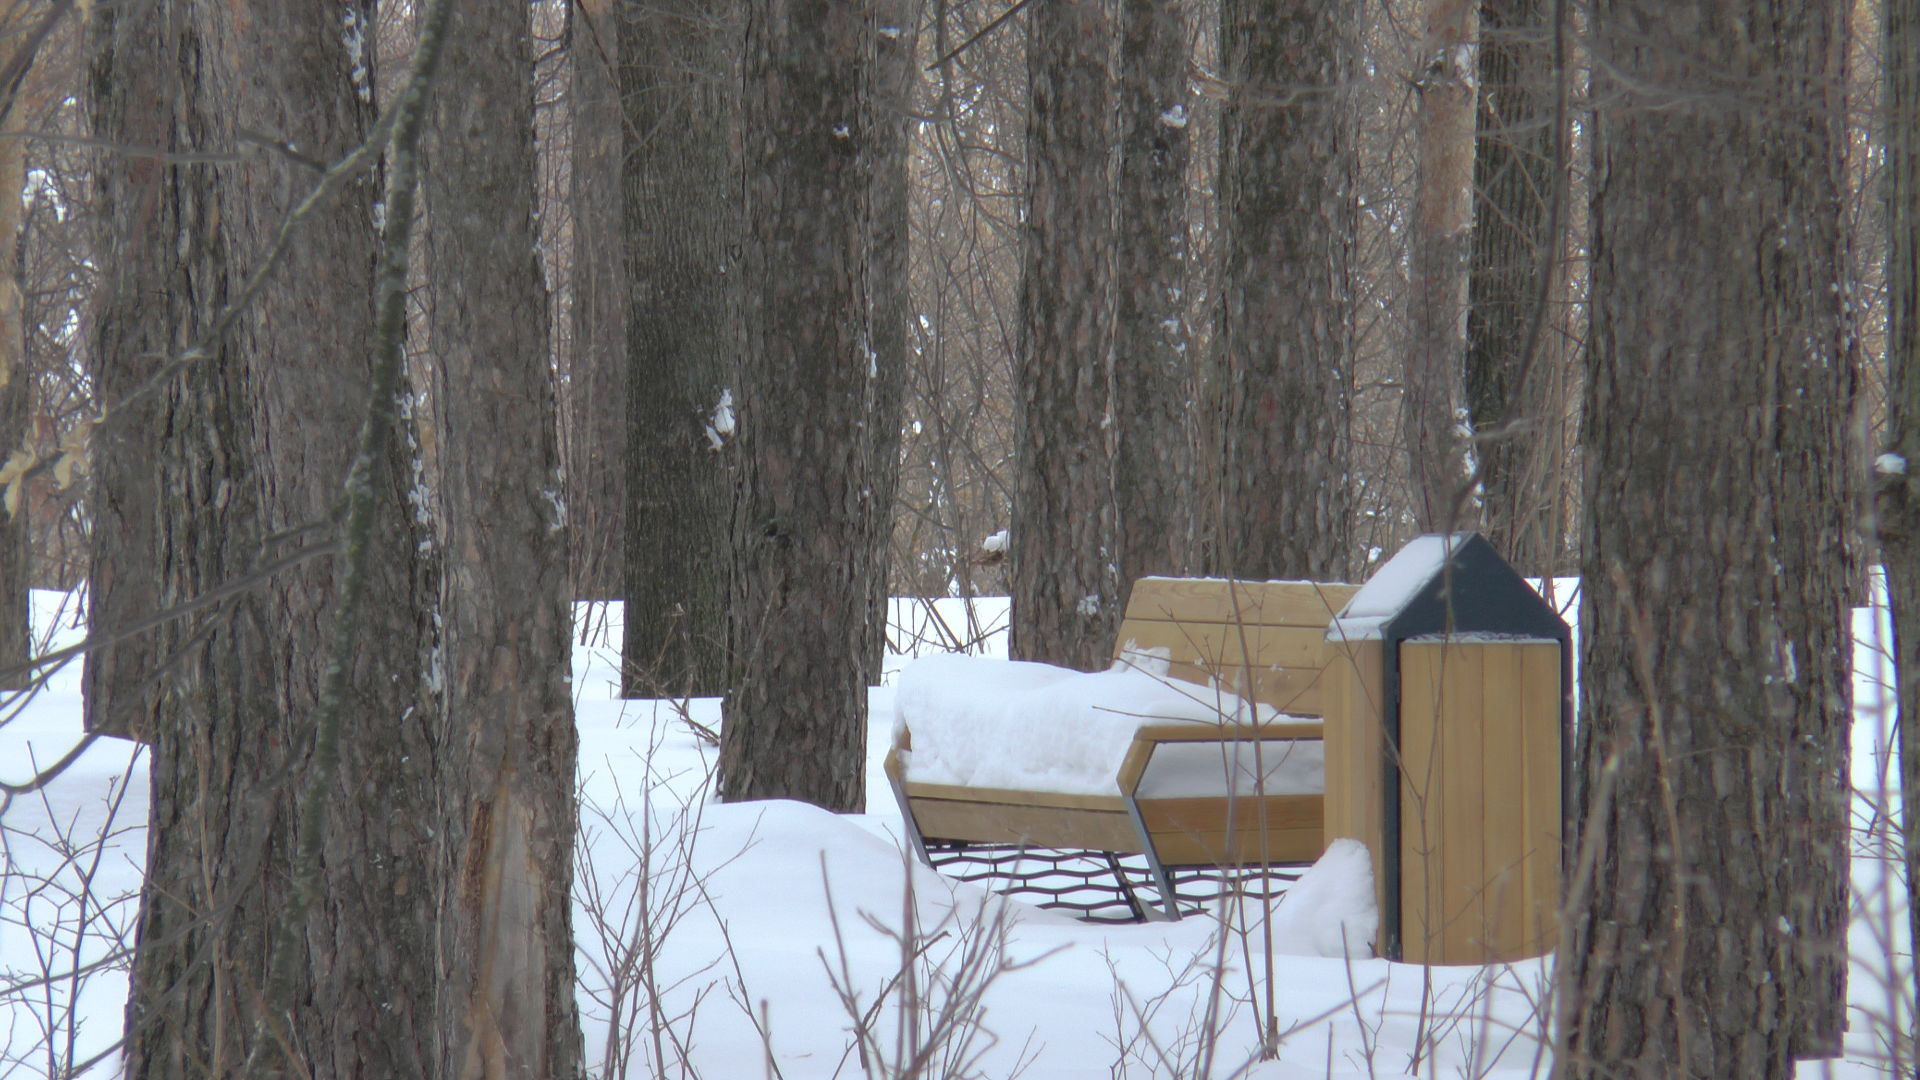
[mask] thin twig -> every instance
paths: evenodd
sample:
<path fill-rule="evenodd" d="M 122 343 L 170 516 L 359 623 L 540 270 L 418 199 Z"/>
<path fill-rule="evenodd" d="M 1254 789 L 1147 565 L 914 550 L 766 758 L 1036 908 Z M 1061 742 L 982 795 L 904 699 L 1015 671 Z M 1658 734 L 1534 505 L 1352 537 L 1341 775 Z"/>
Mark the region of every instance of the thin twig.
<path fill-rule="evenodd" d="M 964 41 L 928 65 L 924 70 L 933 71 L 941 68 L 1028 7 L 1035 0 L 1018 0 L 1013 5 Z"/>

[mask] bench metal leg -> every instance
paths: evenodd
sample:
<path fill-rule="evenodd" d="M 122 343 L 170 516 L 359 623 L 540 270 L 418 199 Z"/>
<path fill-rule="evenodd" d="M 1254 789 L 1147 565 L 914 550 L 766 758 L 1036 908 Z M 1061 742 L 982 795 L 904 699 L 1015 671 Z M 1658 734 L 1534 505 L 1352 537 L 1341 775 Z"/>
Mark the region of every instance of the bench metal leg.
<path fill-rule="evenodd" d="M 1137 894 L 1130 884 L 1117 854 L 1113 852 L 1101 852 L 1114 878 L 1119 894 L 1124 901 L 1134 922 L 1142 922 L 1151 921 L 1152 916 L 1141 903 Z"/>
<path fill-rule="evenodd" d="M 1179 921 L 1182 916 L 1178 906 L 1178 900 L 1166 871 L 1160 861 L 1145 823 L 1136 798 L 1128 794 L 1123 796 L 1130 817 L 1139 838 L 1154 885 L 1160 894 L 1165 917 L 1168 921 Z"/>
<path fill-rule="evenodd" d="M 915 819 L 906 793 L 899 779 L 889 774 L 888 779 L 898 805 L 914 852 L 923 864 L 929 867 L 933 866 L 923 837 Z"/>

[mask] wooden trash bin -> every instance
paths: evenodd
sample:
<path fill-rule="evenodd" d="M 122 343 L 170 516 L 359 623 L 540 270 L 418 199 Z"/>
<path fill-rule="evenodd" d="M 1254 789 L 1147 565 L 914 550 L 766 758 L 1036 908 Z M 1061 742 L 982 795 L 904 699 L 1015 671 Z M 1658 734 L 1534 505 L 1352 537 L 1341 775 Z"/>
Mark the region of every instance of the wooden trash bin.
<path fill-rule="evenodd" d="M 1359 839 L 1372 852 L 1381 916 L 1378 955 L 1428 964 L 1482 964 L 1544 955 L 1557 945 L 1572 668 L 1569 628 L 1548 603 L 1476 533 L 1417 537 L 1388 562 L 1329 625 L 1326 718 L 1326 837 Z"/>

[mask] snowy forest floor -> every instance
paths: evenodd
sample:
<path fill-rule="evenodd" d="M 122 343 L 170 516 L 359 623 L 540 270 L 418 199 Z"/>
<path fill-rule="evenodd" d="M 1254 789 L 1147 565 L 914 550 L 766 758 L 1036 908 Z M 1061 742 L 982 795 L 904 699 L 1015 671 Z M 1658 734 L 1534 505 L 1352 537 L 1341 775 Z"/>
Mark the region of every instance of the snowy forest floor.
<path fill-rule="evenodd" d="M 931 1076 L 1006 1078 L 1183 1077 L 1545 1077 L 1550 961 L 1440 969 L 1315 955 L 1316 911 L 1278 909 L 1270 968 L 1260 933 L 1221 932 L 1216 918 L 1117 926 L 1082 923 L 955 884 L 903 859 L 899 816 L 880 765 L 893 728 L 892 682 L 905 656 L 890 656 L 888 684 L 871 691 L 866 814 L 837 816 L 792 801 L 727 805 L 709 799 L 714 753 L 687 719 L 718 729 L 718 702 L 624 702 L 615 697 L 619 606 L 581 606 L 574 661 L 583 810 L 574 917 L 587 1056 L 597 1077 L 691 1076 L 801 1080 L 905 1075 L 916 1058 Z M 146 761 L 129 743 L 103 739 L 47 789 L 17 798 L 0 819 L 0 1076 L 63 1076 L 105 1052 L 93 1075 L 111 1075 L 127 985 L 120 950 L 131 943 L 145 842 Z M 1885 612 L 1856 613 L 1855 835 L 1850 1027 L 1845 1061 L 1803 1063 L 1801 1077 L 1891 1076 L 1913 1028 L 1905 897 L 1897 872 Z M 69 752 L 80 735 L 78 666 L 57 673 L 33 700 L 0 713 L 0 779 L 17 782 Z M 958 600 L 927 606 L 897 601 L 891 639 L 906 654 L 971 639 Z M 35 594 L 39 639 L 50 649 L 82 637 L 71 596 Z M 1276 1060 L 1258 1063 L 1259 1019 L 1270 1003 L 1283 1035 Z M 1004 629 L 1005 600 L 978 603 L 977 625 Z M 982 651 L 1004 650 L 1004 634 L 986 637 Z"/>

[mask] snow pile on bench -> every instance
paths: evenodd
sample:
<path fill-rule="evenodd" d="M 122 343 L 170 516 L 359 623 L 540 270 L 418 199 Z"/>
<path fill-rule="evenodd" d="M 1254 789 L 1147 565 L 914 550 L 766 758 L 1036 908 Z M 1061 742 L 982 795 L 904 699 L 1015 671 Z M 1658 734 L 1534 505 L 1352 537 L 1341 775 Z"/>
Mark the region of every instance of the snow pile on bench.
<path fill-rule="evenodd" d="M 1092 674 L 1043 664 L 950 654 L 917 659 L 902 672 L 896 698 L 896 724 L 909 730 L 912 750 L 902 754 L 913 782 L 1073 794 L 1116 795 L 1116 777 L 1139 726 L 1173 722 L 1318 722 L 1318 718 L 1285 716 L 1269 705 L 1248 702 L 1225 690 L 1169 678 L 1167 658 L 1134 652 L 1107 671 Z M 1219 744 L 1203 743 L 1191 746 L 1162 745 L 1139 794 L 1158 797 L 1224 793 L 1225 760 Z M 1321 792 L 1322 758 L 1318 741 L 1269 744 L 1263 752 L 1267 794 Z M 1253 751 L 1242 746 L 1235 755 L 1245 761 L 1236 771 L 1251 779 Z M 1235 785 L 1251 792 L 1252 782 Z"/>

